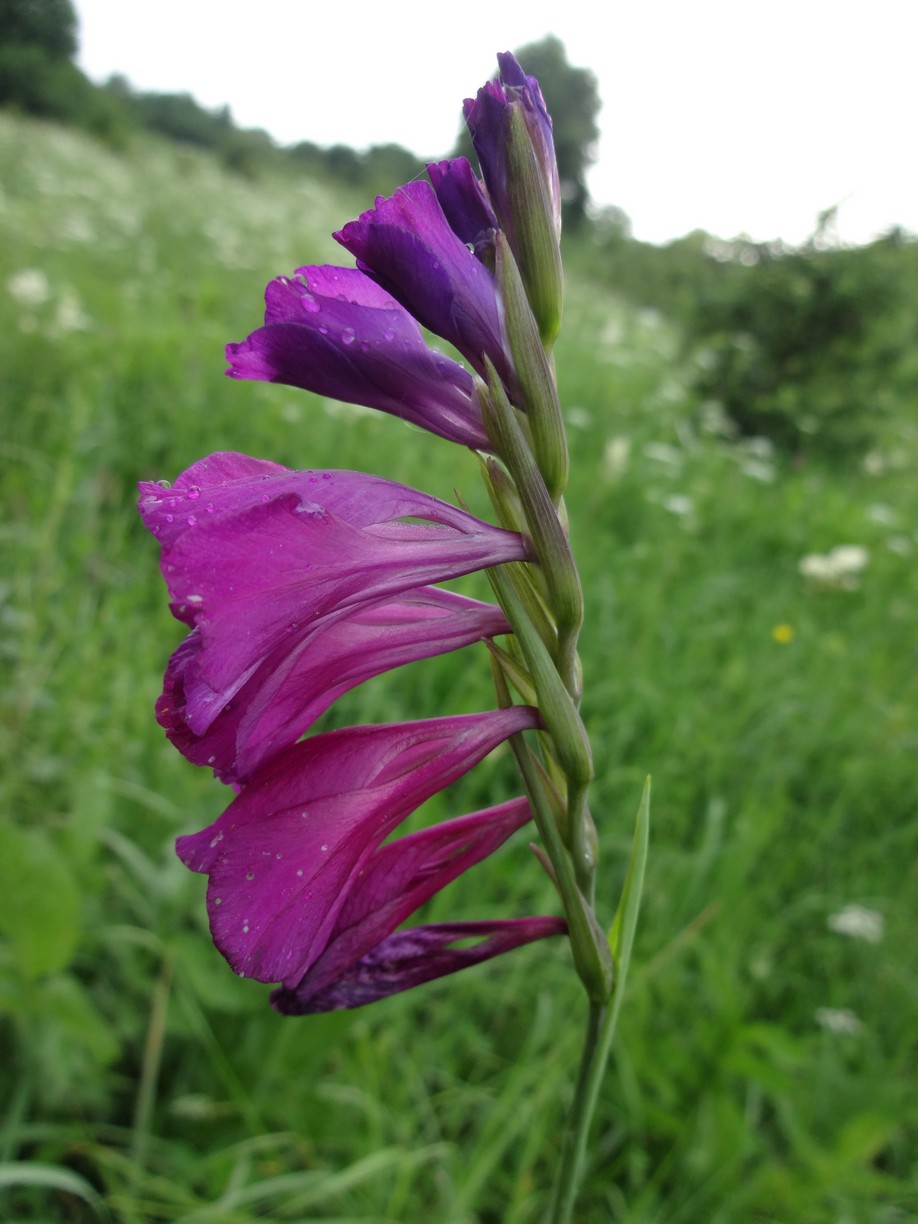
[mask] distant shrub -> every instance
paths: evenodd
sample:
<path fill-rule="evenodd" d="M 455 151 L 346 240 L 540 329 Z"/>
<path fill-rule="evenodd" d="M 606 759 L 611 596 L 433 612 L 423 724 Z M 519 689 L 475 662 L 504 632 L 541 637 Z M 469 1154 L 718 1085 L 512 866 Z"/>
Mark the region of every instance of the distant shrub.
<path fill-rule="evenodd" d="M 690 336 L 707 350 L 696 376 L 696 388 L 703 397 L 718 401 L 740 434 L 764 436 L 793 454 L 818 452 L 835 458 L 850 457 L 870 445 L 884 419 L 918 388 L 914 363 L 917 247 L 897 231 L 865 247 L 821 250 L 817 239 L 798 250 L 784 251 L 760 244 L 732 244 L 732 264 L 686 316 Z"/>

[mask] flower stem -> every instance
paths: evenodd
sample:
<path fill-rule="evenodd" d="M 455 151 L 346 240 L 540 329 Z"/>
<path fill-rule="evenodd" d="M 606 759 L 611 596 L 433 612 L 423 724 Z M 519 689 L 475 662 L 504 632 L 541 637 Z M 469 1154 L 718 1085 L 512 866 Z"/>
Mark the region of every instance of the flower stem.
<path fill-rule="evenodd" d="M 548 1222 L 552 1224 L 569 1224 L 580 1185 L 585 1150 L 600 1085 L 603 1078 L 615 1030 L 622 994 L 617 985 L 610 1005 L 590 1003 L 586 1030 L 574 1096 L 568 1113 L 562 1138 L 561 1159 Z"/>

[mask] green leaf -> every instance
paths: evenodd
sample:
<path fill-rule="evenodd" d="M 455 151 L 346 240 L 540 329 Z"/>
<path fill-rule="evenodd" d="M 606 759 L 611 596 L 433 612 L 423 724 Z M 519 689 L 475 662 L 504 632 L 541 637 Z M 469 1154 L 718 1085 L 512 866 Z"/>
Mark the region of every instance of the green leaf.
<path fill-rule="evenodd" d="M 617 912 L 609 932 L 609 942 L 616 968 L 615 1001 L 620 1002 L 629 966 L 643 890 L 649 842 L 650 802 L 651 784 L 649 776 L 645 784 L 636 820 L 635 832 L 629 866 Z"/>
<path fill-rule="evenodd" d="M 0 931 L 8 944 L 14 963 L 25 976 L 33 979 L 64 968 L 70 961 L 80 936 L 80 893 L 69 864 L 49 839 L 39 831 L 7 826 L 3 834 L 3 852 L 0 856 Z"/>

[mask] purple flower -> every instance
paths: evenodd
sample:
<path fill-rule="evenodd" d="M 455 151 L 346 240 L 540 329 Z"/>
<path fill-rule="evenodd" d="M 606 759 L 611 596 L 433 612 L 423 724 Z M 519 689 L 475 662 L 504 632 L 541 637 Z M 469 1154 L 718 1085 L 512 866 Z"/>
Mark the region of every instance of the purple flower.
<path fill-rule="evenodd" d="M 286 1011 L 295 1004 L 299 1012 L 328 1009 L 312 1002 L 320 998 L 378 946 L 407 917 L 459 875 L 495 851 L 513 833 L 532 817 L 527 800 L 519 799 L 433 826 L 379 846 L 367 861 L 360 875 L 359 886 L 350 890 L 323 951 L 289 997 Z"/>
<path fill-rule="evenodd" d="M 512 168 L 507 155 L 511 114 L 515 110 L 522 116 L 547 193 L 556 233 L 561 231 L 561 191 L 550 118 L 537 79 L 526 75 L 511 52 L 497 55 L 501 81 L 489 81 L 478 93 L 476 99 L 465 99 L 464 114 L 491 201 L 503 227 L 512 239 L 516 218 L 515 189 L 518 185 L 512 181 Z"/>
<path fill-rule="evenodd" d="M 473 389 L 473 378 L 463 366 L 428 347 L 415 320 L 372 280 L 357 269 L 311 266 L 298 269 L 293 280 L 279 277 L 267 286 L 265 324 L 241 343 L 226 346 L 231 377 L 285 383 L 325 396 L 386 411 L 447 439 L 476 449 L 489 449 Z"/>
<path fill-rule="evenodd" d="M 424 587 L 383 603 L 361 608 L 348 617 L 309 629 L 293 644 L 286 638 L 258 664 L 232 699 L 223 705 L 201 674 L 202 633 L 196 627 L 171 658 L 155 713 L 170 739 L 194 764 L 210 765 L 224 782 L 240 782 L 279 750 L 296 741 L 339 696 L 368 679 L 400 665 L 453 650 L 510 630 L 500 609 L 436 587 Z"/>
<path fill-rule="evenodd" d="M 465 243 L 473 248 L 477 256 L 493 269 L 493 255 L 494 233 L 498 227 L 498 221 L 469 161 L 463 157 L 427 164 L 427 172 L 441 207 L 454 233 Z"/>
<path fill-rule="evenodd" d="M 431 184 L 418 180 L 398 189 L 391 198 L 377 198 L 376 205 L 333 235 L 358 260 L 358 266 L 404 306 L 424 326 L 453 344 L 480 375 L 485 375 L 484 355 L 488 356 L 505 381 L 512 382 L 512 368 L 504 336 L 503 311 L 491 273 L 452 228 Z"/>
<path fill-rule="evenodd" d="M 286 1015 L 300 1015 L 361 1006 L 479 963 L 539 939 L 567 933 L 568 926 L 563 917 L 535 916 L 528 918 L 429 925 L 400 931 L 386 939 L 323 990 L 312 993 L 299 989 L 280 988 L 272 992 L 271 1001 L 276 1010 Z M 479 941 L 470 947 L 469 940 Z"/>
<path fill-rule="evenodd" d="M 270 682 L 269 672 L 278 668 L 278 686 L 285 686 L 284 668 L 295 673 L 303 652 L 318 634 L 359 612 L 436 582 L 530 555 L 522 536 L 497 528 L 430 496 L 382 478 L 348 471 L 295 472 L 276 464 L 233 453 L 220 453 L 194 464 L 168 489 L 145 482 L 141 484 L 140 514 L 162 546 L 161 566 L 170 593 L 172 613 L 195 631 L 172 660 L 160 713 L 163 721 L 177 729 L 180 721 L 196 736 L 202 736 L 251 680 L 248 697 Z M 241 709 L 216 731 L 218 752 L 209 753 L 227 776 L 238 777 L 273 747 L 270 713 L 261 728 L 268 740 L 246 742 L 251 723 L 243 733 L 243 758 L 237 762 L 223 730 L 249 711 Z M 165 707 L 180 689 L 181 709 L 177 716 Z M 331 689 L 341 682 L 327 671 L 322 682 Z M 288 726 L 285 711 L 278 711 L 278 724 Z M 255 725 L 265 711 L 252 708 Z M 406 524 L 404 517 L 427 520 Z"/>
<path fill-rule="evenodd" d="M 354 727 L 314 736 L 279 753 L 249 780 L 231 806 L 209 828 L 177 840 L 177 853 L 191 870 L 209 875 L 207 902 L 213 940 L 237 973 L 295 989 L 333 940 L 344 935 L 337 922 L 351 894 L 359 888 L 375 850 L 416 807 L 464 774 L 510 734 L 539 725 L 538 712 L 527 706 L 485 713 L 441 718 L 420 722 Z M 412 870 L 405 886 L 417 886 Z M 362 938 L 354 942 L 361 956 Z"/>
<path fill-rule="evenodd" d="M 563 278 L 559 242 L 561 226 L 561 203 L 559 178 L 552 137 L 552 126 L 536 79 L 525 75 L 512 54 L 498 55 L 502 81 L 489 81 L 478 93 L 476 100 L 467 99 L 463 108 L 492 205 L 515 258 L 544 344 L 550 348 L 560 330 L 563 293 Z"/>

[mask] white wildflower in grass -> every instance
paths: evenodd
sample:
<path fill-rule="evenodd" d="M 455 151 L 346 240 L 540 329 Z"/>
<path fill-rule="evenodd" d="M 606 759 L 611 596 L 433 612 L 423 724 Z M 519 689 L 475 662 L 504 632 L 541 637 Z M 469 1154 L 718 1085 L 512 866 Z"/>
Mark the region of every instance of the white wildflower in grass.
<path fill-rule="evenodd" d="M 602 470 L 606 477 L 613 480 L 622 476 L 627 468 L 630 459 L 631 447 L 630 439 L 624 436 L 616 436 L 607 441 L 603 450 L 602 465 Z"/>
<path fill-rule="evenodd" d="M 872 943 L 879 943 L 883 940 L 885 924 L 884 916 L 880 912 L 852 902 L 828 917 L 827 926 L 833 932 Z"/>
<path fill-rule="evenodd" d="M 78 295 L 73 290 L 68 288 L 62 291 L 55 313 L 55 324 L 58 332 L 84 331 L 89 329 L 92 321 L 83 309 Z"/>
<path fill-rule="evenodd" d="M 672 494 L 663 499 L 662 505 L 665 509 L 678 517 L 687 517 L 694 511 L 694 500 L 690 496 L 681 494 Z"/>
<path fill-rule="evenodd" d="M 860 575 L 869 562 L 869 551 L 860 545 L 839 545 L 825 554 L 809 554 L 801 559 L 798 566 L 799 572 L 814 585 L 822 587 L 843 590 L 853 590 L 857 588 Z"/>
<path fill-rule="evenodd" d="M 897 527 L 899 522 L 899 516 L 895 508 L 885 503 L 873 503 L 865 508 L 865 516 L 870 522 L 887 527 Z"/>
<path fill-rule="evenodd" d="M 565 412 L 565 419 L 568 425 L 576 429 L 587 428 L 593 424 L 593 416 L 591 412 L 585 408 L 580 406 L 573 406 Z"/>
<path fill-rule="evenodd" d="M 6 287 L 9 293 L 21 306 L 34 308 L 42 305 L 51 297 L 51 288 L 47 277 L 41 269 L 28 268 L 11 275 L 6 282 Z"/>
<path fill-rule="evenodd" d="M 740 470 L 744 475 L 761 483 L 772 483 L 776 477 L 776 472 L 773 464 L 753 456 L 743 459 L 740 464 Z"/>
<path fill-rule="evenodd" d="M 851 1035 L 859 1035 L 863 1032 L 864 1026 L 860 1018 L 851 1010 L 824 1007 L 816 1009 L 813 1016 L 819 1026 L 832 1033 Z"/>
<path fill-rule="evenodd" d="M 886 541 L 886 546 L 890 551 L 903 556 L 909 554 L 912 550 L 913 544 L 911 539 L 905 534 L 897 533 L 890 536 Z"/>
<path fill-rule="evenodd" d="M 681 467 L 683 459 L 682 453 L 678 448 L 666 443 L 650 442 L 642 449 L 645 457 L 670 467 Z"/>

